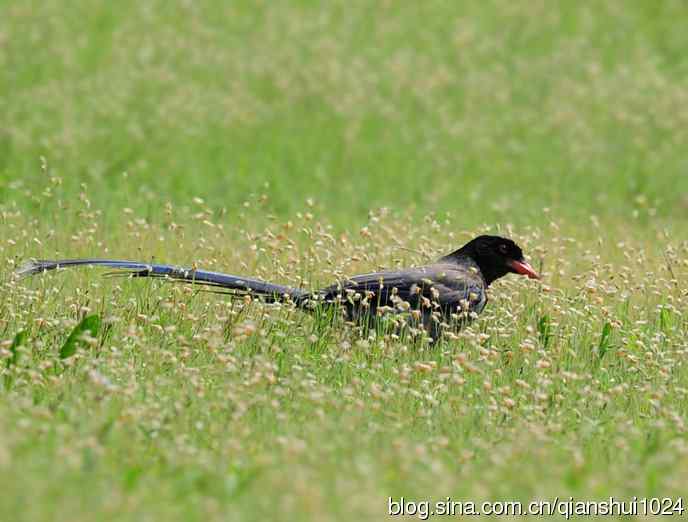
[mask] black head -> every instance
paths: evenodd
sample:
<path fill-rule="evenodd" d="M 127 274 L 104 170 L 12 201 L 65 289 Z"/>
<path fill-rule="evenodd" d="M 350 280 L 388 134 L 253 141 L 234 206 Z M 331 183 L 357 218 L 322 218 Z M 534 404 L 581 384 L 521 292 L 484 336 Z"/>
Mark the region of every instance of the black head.
<path fill-rule="evenodd" d="M 497 236 L 482 235 L 475 238 L 458 250 L 447 256 L 442 260 L 458 260 L 462 257 L 469 257 L 477 264 L 485 280 L 488 285 L 495 280 L 509 273 L 515 273 L 528 276 L 530 278 L 539 278 L 538 274 L 525 260 L 521 248 L 510 239 Z"/>

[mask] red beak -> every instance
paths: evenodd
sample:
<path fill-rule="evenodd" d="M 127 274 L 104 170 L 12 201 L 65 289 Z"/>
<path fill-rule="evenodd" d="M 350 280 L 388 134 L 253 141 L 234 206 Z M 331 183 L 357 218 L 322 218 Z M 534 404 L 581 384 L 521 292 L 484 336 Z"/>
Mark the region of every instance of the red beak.
<path fill-rule="evenodd" d="M 512 260 L 507 263 L 511 268 L 515 270 L 518 274 L 525 275 L 529 278 L 534 279 L 540 279 L 540 277 L 534 269 L 525 261 Z"/>

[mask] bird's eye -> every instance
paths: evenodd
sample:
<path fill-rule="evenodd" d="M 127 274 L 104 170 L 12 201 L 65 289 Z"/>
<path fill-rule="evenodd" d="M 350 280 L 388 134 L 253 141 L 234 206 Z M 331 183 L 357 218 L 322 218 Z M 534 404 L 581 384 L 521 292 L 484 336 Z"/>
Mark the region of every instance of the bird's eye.
<path fill-rule="evenodd" d="M 506 255 L 508 252 L 508 246 L 505 244 L 500 244 L 498 248 L 500 253 Z"/>

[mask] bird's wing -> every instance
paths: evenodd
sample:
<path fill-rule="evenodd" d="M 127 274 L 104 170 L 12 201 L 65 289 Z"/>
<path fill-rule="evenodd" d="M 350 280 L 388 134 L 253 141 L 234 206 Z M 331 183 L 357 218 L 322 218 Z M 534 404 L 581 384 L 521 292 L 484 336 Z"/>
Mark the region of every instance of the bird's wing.
<path fill-rule="evenodd" d="M 402 302 L 407 302 L 413 309 L 422 303 L 424 298 L 447 311 L 454 312 L 467 306 L 463 303 L 468 302 L 469 310 L 480 313 L 486 302 L 485 285 L 479 273 L 469 267 L 464 267 L 453 264 L 438 264 L 422 267 L 393 271 L 377 272 L 355 276 L 324 289 L 319 294 L 324 301 L 347 300 L 358 294 L 362 299 L 368 295 L 368 301 L 375 306 L 397 306 Z"/>

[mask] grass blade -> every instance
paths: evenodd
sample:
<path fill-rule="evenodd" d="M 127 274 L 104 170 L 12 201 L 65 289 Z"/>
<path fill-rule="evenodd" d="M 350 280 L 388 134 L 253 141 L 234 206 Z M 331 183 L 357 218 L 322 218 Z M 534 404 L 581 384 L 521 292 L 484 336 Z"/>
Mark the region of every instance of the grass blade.
<path fill-rule="evenodd" d="M 6 363 L 6 367 L 8 368 L 13 365 L 16 365 L 19 359 L 19 355 L 18 348 L 24 345 L 26 341 L 27 337 L 27 332 L 22 330 L 16 334 L 12 343 L 9 349 L 12 355 L 7 359 Z"/>
<path fill-rule="evenodd" d="M 552 334 L 552 329 L 550 317 L 547 315 L 543 315 L 539 318 L 537 327 L 540 341 L 543 347 L 547 348 L 550 342 Z"/>

